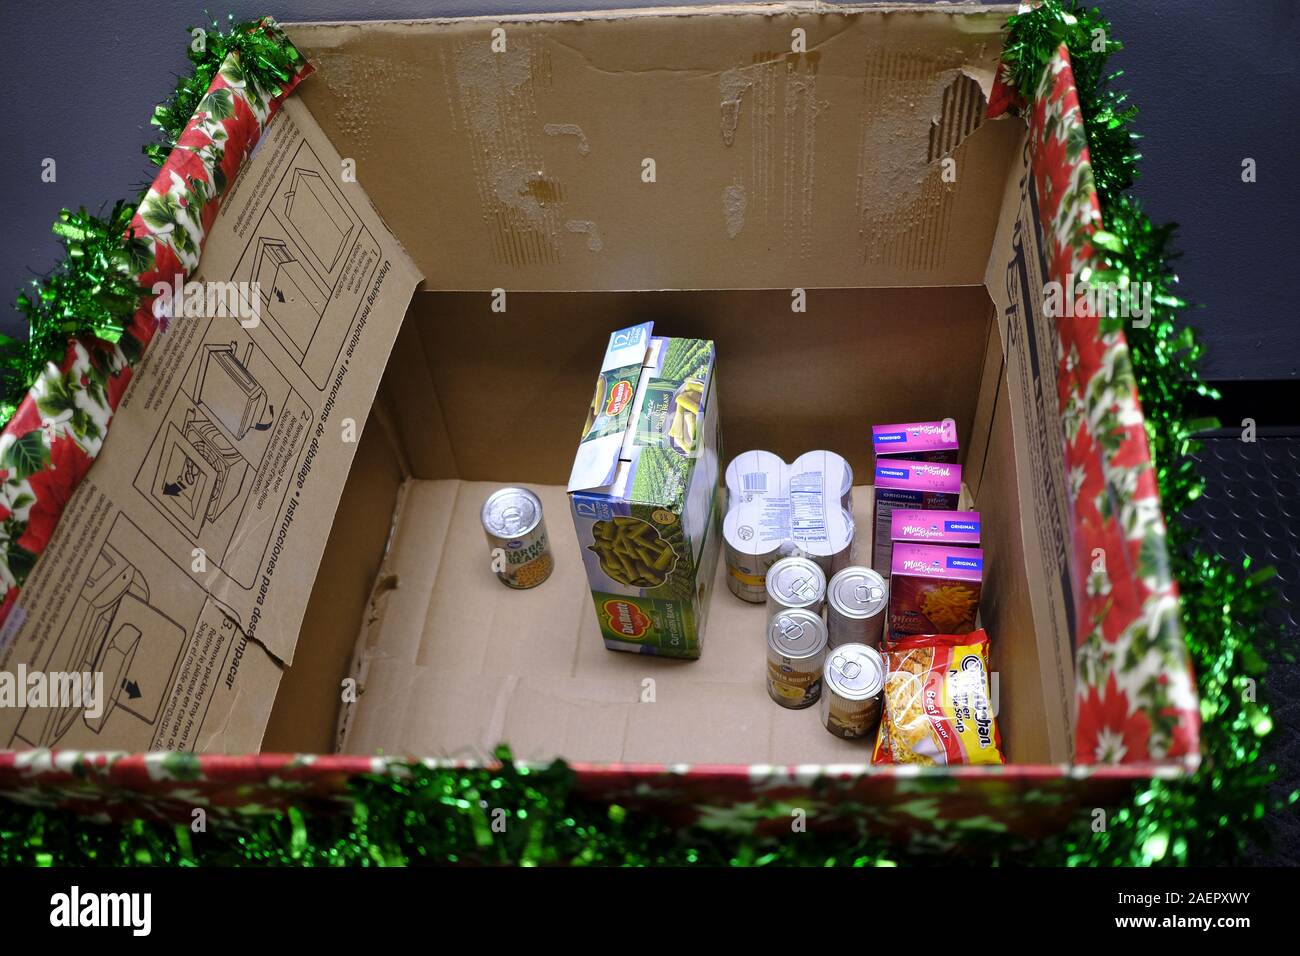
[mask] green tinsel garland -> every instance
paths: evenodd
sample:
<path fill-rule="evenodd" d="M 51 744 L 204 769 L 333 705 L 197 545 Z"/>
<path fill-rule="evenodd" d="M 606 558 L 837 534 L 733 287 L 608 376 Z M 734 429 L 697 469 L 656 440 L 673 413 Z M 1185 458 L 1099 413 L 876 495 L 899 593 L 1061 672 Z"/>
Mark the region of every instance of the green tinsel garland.
<path fill-rule="evenodd" d="M 33 291 L 18 296 L 16 306 L 28 325 L 28 337 L 23 342 L 0 334 L 0 428 L 9 421 L 26 392 L 49 363 L 63 359 L 70 338 L 92 337 L 121 345 L 130 362 L 136 358 L 134 341 L 123 334 L 145 290 L 135 279 L 149 264 L 147 247 L 127 233 L 132 218 L 144 195 L 144 190 L 133 202 L 118 202 L 107 217 L 63 209 L 52 229 L 65 248 L 65 259 L 44 278 L 32 281 Z M 258 21 L 237 23 L 230 16 L 225 28 L 215 20 L 205 28 L 192 28 L 188 54 L 194 72 L 180 79 L 173 97 L 156 108 L 151 122 L 160 129 L 161 140 L 142 149 L 155 165 L 161 166 L 190 120 L 228 53 L 239 52 L 241 68 L 261 89 L 276 90 L 294 74 L 302 59 L 296 49 L 261 30 Z"/>
<path fill-rule="evenodd" d="M 977 839 L 966 859 L 1050 865 L 1175 865 L 1228 863 L 1265 838 L 1265 815 L 1280 807 L 1267 794 L 1275 769 L 1263 757 L 1263 742 L 1273 727 L 1266 708 L 1249 700 L 1248 686 L 1262 683 L 1274 637 L 1261 616 L 1272 600 L 1268 570 L 1256 571 L 1204 553 L 1178 515 L 1203 492 L 1192 463 L 1196 433 L 1217 423 L 1183 418 L 1195 397 L 1217 397 L 1195 373 L 1203 348 L 1176 315 L 1186 304 L 1172 292 L 1176 279 L 1169 267 L 1171 227 L 1155 227 L 1126 192 L 1136 175 L 1134 108 L 1109 85 L 1119 75 L 1106 72 L 1107 55 L 1120 48 L 1099 12 L 1049 0 L 1031 12 L 1012 17 L 1004 56 L 1017 89 L 1031 97 L 1046 64 L 1063 41 L 1070 50 L 1106 227 L 1096 240 L 1105 251 L 1105 278 L 1154 283 L 1151 326 L 1127 332 L 1139 384 L 1202 705 L 1202 768 L 1186 780 L 1145 782 L 1110 817 L 1105 832 L 1094 833 L 1087 818 L 1054 838 L 1009 847 L 1003 838 Z M 798 839 L 737 838 L 703 825 L 684 830 L 626 810 L 579 801 L 571 794 L 572 774 L 562 762 L 540 771 L 516 766 L 502 750 L 500 770 L 451 771 L 414 766 L 406 778 L 361 779 L 353 783 L 355 807 L 350 814 L 306 813 L 297 809 L 236 828 L 192 834 L 187 827 L 139 821 L 118 827 L 92 826 L 73 814 L 0 805 L 0 865 L 262 864 L 287 865 L 397 865 L 451 862 L 536 864 L 878 865 L 936 862 L 952 865 L 952 857 L 909 856 L 870 834 L 818 834 L 815 827 Z M 165 130 L 180 130 L 206 84 L 196 74 L 156 116 Z M 512 808 L 505 833 L 493 832 L 488 808 Z M 789 821 L 788 807 L 771 807 L 770 818 Z M 1102 51 L 1092 49 L 1098 28 L 1106 39 Z M 220 58 L 196 64 L 205 70 Z"/>

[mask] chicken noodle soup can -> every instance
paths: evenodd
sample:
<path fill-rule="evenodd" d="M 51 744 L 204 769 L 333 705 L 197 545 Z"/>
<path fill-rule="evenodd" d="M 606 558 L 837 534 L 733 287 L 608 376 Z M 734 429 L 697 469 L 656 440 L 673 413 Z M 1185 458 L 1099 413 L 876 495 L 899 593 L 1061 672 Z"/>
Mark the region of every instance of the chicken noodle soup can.
<path fill-rule="evenodd" d="M 792 556 L 780 559 L 768 570 L 765 581 L 769 620 L 785 611 L 801 609 L 820 615 L 826 592 L 826 579 L 822 570 L 815 562 L 801 557 Z"/>
<path fill-rule="evenodd" d="M 876 648 L 882 638 L 888 598 L 888 590 L 885 580 L 871 568 L 852 566 L 839 571 L 831 580 L 827 589 L 827 622 L 830 647 L 835 648 L 852 642 Z"/>
<path fill-rule="evenodd" d="M 823 675 L 820 714 L 823 724 L 830 733 L 846 739 L 864 738 L 878 727 L 881 709 L 881 696 L 885 679 L 885 664 L 879 652 L 863 644 L 849 643 L 827 651 Z"/>
<path fill-rule="evenodd" d="M 780 612 L 767 623 L 767 682 L 769 696 L 780 705 L 792 709 L 808 707 L 817 701 L 820 694 L 827 643 L 826 627 L 820 616 L 802 608 Z"/>
<path fill-rule="evenodd" d="M 504 584 L 517 589 L 531 588 L 545 581 L 553 571 L 553 562 L 544 521 L 541 501 L 532 491 L 517 487 L 507 487 L 494 492 L 483 505 L 481 518 L 489 546 L 493 569 Z"/>

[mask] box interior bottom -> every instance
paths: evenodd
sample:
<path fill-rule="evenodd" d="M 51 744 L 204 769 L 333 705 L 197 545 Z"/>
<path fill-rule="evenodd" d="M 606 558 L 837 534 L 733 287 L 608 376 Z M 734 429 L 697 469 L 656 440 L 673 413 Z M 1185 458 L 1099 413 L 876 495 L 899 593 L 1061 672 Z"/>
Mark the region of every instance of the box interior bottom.
<path fill-rule="evenodd" d="M 519 758 L 543 761 L 754 764 L 865 763 L 872 744 L 837 739 L 820 727 L 816 710 L 787 711 L 768 699 L 763 681 L 765 608 L 742 602 L 725 587 L 720 560 L 700 661 L 682 662 L 604 649 L 564 492 L 581 411 L 590 402 L 593 360 L 612 330 L 654 315 L 665 333 L 706 336 L 718 342 L 724 461 L 749 447 L 766 447 L 788 460 L 813 447 L 845 453 L 858 476 L 872 473 L 864 435 L 868 423 L 957 417 L 968 504 L 982 513 L 986 532 L 982 622 L 989 629 L 999 722 L 1007 761 L 1024 765 L 1068 762 L 1070 656 L 1034 618 L 1031 582 L 1044 571 L 1030 566 L 1023 538 L 1026 497 L 1017 480 L 1016 443 L 999 334 L 984 288 L 819 291 L 819 311 L 792 324 L 786 292 L 513 294 L 508 329 L 484 326 L 482 296 L 465 293 L 417 293 L 365 430 L 316 578 L 298 653 L 284 675 L 261 749 L 268 752 L 347 752 L 481 759 L 505 741 Z M 543 500 L 555 561 L 553 577 L 536 589 L 514 592 L 495 579 L 478 515 L 488 493 L 509 483 L 534 488 Z M 870 549 L 870 489 L 861 486 L 854 495 L 861 557 Z M 359 698 L 340 706 L 340 681 L 355 679 Z"/>
<path fill-rule="evenodd" d="M 483 502 L 501 483 L 417 479 L 407 484 L 390 550 L 390 567 L 400 583 L 384 596 L 378 626 L 370 628 L 363 693 L 354 709 L 343 749 L 350 753 L 409 752 L 428 756 L 482 758 L 504 739 L 518 758 L 540 761 L 562 756 L 571 761 L 649 763 L 860 763 L 869 761 L 873 740 L 845 741 L 823 730 L 816 707 L 791 711 L 772 702 L 764 688 L 766 607 L 740 600 L 726 588 L 723 562 L 718 562 L 701 660 L 678 661 L 606 650 L 601 642 L 563 486 L 529 485 L 543 500 L 556 568 L 545 583 L 529 590 L 511 590 L 486 571 L 487 554 L 478 517 Z M 854 513 L 863 536 L 855 543 L 861 554 L 869 554 L 870 487 L 859 487 L 854 492 Z"/>

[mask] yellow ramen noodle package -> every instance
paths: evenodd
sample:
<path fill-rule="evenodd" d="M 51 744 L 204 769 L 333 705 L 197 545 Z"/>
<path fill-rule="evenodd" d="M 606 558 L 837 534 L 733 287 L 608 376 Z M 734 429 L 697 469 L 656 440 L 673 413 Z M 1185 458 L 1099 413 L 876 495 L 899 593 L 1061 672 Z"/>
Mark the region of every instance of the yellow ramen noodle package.
<path fill-rule="evenodd" d="M 990 692 L 988 638 L 982 629 L 963 635 L 914 635 L 891 644 L 885 655 L 887 670 L 884 688 L 884 707 L 872 763 L 935 765 L 1005 763 Z"/>

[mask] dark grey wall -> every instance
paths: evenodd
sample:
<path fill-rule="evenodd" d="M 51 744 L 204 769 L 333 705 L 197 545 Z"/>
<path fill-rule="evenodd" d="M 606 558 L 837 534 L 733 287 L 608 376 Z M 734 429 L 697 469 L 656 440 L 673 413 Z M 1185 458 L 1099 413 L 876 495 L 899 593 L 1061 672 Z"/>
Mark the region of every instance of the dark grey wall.
<path fill-rule="evenodd" d="M 1201 304 L 1192 317 L 1211 347 L 1206 370 L 1211 378 L 1300 378 L 1300 349 L 1294 329 L 1294 308 L 1284 284 L 1296 270 L 1292 220 L 1300 207 L 1295 165 L 1300 156 L 1300 2 L 1288 0 L 1100 0 L 1127 49 L 1115 59 L 1141 112 L 1145 159 L 1138 189 L 1154 219 L 1182 223 L 1180 271 L 1184 296 Z M 133 194 L 152 177 L 139 148 L 152 137 L 148 117 L 186 67 L 184 28 L 203 20 L 205 10 L 248 18 L 270 12 L 282 20 L 396 18 L 655 5 L 644 0 L 198 0 L 78 0 L 39 4 L 5 0 L 0 15 L 0 127 L 6 134 L 0 153 L 0 223 L 0 329 L 11 334 L 19 328 L 17 314 L 8 304 L 32 275 L 50 269 L 59 251 L 48 229 L 61 206 L 97 208 Z M 1241 182 L 1241 162 L 1246 156 L 1257 160 L 1258 182 Z M 44 184 L 39 176 L 46 156 L 57 161 L 57 182 Z"/>

